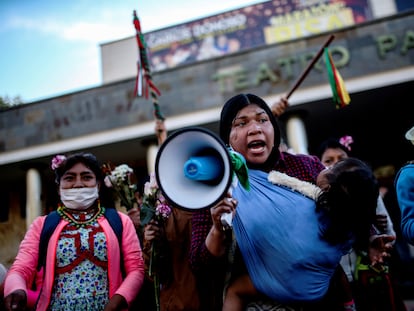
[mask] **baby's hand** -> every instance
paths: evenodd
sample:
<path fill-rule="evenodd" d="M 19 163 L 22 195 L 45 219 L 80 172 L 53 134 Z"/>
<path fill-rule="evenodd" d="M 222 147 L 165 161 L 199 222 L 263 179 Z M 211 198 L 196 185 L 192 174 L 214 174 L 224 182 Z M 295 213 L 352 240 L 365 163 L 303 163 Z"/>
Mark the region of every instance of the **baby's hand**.
<path fill-rule="evenodd" d="M 372 266 L 383 264 L 385 260 L 391 256 L 390 252 L 393 248 L 392 242 L 397 238 L 391 235 L 387 235 L 375 235 L 370 238 L 371 242 L 369 247 L 368 254 L 370 261 Z"/>

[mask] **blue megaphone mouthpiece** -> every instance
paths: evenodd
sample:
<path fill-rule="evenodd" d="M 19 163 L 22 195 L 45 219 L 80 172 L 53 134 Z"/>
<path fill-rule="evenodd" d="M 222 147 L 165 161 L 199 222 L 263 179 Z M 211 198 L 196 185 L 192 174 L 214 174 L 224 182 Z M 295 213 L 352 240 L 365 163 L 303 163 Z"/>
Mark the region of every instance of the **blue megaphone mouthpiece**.
<path fill-rule="evenodd" d="M 214 156 L 192 156 L 185 162 L 184 167 L 184 173 L 186 177 L 192 180 L 201 181 L 205 181 L 207 182 L 216 180 L 222 176 L 223 172 L 223 165 L 221 161 L 218 157 Z"/>

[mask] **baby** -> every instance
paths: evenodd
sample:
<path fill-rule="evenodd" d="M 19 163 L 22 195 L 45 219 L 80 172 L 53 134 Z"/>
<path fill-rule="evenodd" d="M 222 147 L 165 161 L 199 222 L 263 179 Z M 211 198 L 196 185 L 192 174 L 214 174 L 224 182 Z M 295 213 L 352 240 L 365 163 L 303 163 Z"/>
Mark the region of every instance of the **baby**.
<path fill-rule="evenodd" d="M 317 179 L 317 186 L 321 189 L 315 198 L 316 212 L 318 214 L 320 239 L 324 240 L 333 246 L 343 245 L 345 249 L 350 247 L 366 251 L 369 247 L 368 243 L 375 217 L 375 213 L 378 195 L 378 184 L 370 168 L 363 162 L 355 158 L 348 158 L 339 162 L 332 167 L 321 172 Z M 256 289 L 248 274 L 244 274 L 230 281 L 223 304 L 223 311 L 238 310 L 243 310 L 250 299 L 261 294 Z M 383 254 L 384 248 L 378 249 L 378 254 Z M 303 270 L 298 273 L 307 273 Z M 383 260 L 378 256 L 379 262 Z M 307 222 L 300 225 L 306 226 Z M 285 176 L 291 180 L 292 177 Z M 302 188 L 309 186 L 305 184 Z M 299 181 L 299 183 L 309 183 Z"/>

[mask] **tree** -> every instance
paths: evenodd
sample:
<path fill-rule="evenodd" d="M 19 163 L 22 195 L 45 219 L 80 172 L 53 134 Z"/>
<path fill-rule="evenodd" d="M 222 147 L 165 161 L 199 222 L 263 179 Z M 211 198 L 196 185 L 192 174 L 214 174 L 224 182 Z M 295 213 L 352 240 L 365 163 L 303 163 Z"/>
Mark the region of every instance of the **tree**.
<path fill-rule="evenodd" d="M 1 110 L 14 106 L 16 106 L 24 104 L 19 95 L 13 98 L 7 97 L 9 96 L 1 97 L 0 95 L 0 109 L 3 109 Z"/>

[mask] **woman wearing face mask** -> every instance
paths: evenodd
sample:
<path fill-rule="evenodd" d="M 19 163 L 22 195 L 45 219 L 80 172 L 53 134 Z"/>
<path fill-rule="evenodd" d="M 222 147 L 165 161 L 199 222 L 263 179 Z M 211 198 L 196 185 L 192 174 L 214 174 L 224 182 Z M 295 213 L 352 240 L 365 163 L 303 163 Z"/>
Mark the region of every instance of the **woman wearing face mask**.
<path fill-rule="evenodd" d="M 55 172 L 61 203 L 57 210 L 60 220 L 49 240 L 42 285 L 35 310 L 126 310 L 141 288 L 144 277 L 144 265 L 139 241 L 133 223 L 127 215 L 118 212 L 122 225 L 122 242 L 120 243 L 105 214 L 105 206 L 100 204 L 99 193 L 103 178 L 100 166 L 94 155 L 87 153 L 77 153 L 68 157 L 56 156 L 52 161 L 52 168 Z M 46 216 L 39 216 L 31 225 L 20 245 L 19 251 L 5 281 L 5 302 L 6 310 L 26 310 L 27 298 L 27 291 L 38 264 L 40 235 Z"/>

